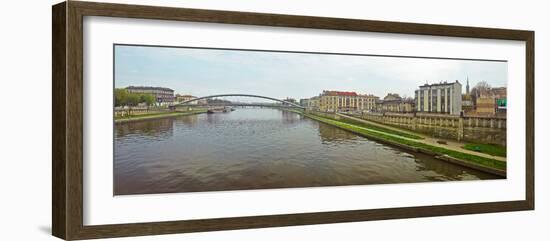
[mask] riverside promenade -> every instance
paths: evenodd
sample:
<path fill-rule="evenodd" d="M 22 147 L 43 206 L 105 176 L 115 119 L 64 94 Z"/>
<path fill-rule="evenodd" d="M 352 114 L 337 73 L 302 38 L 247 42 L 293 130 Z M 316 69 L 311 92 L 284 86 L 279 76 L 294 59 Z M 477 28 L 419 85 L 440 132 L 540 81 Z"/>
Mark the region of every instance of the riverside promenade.
<path fill-rule="evenodd" d="M 374 122 L 356 117 L 351 116 L 337 113 L 338 116 L 360 122 L 370 125 L 377 126 L 401 132 L 419 136 L 423 139 L 412 139 L 400 136 L 400 138 L 404 138 L 413 141 L 419 142 L 430 145 L 452 150 L 482 157 L 494 159 L 501 161 L 506 161 L 505 157 L 491 155 L 484 153 L 469 150 L 461 148 L 467 143 L 444 139 L 445 143 L 444 144 L 437 142 L 443 140 L 443 139 L 439 138 L 435 138 L 421 133 L 413 132 L 406 130 Z M 375 129 L 371 131 L 376 131 Z"/>

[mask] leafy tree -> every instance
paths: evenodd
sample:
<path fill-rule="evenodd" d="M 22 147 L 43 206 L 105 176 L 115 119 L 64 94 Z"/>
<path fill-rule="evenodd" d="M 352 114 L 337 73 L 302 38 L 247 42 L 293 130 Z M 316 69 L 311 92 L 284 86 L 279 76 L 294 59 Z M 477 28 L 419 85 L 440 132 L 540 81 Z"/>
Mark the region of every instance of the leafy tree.
<path fill-rule="evenodd" d="M 148 94 L 129 93 L 128 91 L 129 90 L 116 88 L 114 92 L 115 98 L 115 106 L 136 106 L 140 103 L 144 103 L 148 105 L 148 106 L 153 105 L 156 101 L 154 95 Z"/>
<path fill-rule="evenodd" d="M 154 96 L 150 94 L 142 94 L 140 97 L 140 103 L 146 103 L 147 106 L 149 106 L 153 105 L 156 101 Z"/>
<path fill-rule="evenodd" d="M 129 92 L 125 89 L 116 88 L 114 92 L 115 92 L 115 106 L 123 106 L 127 105 L 127 99 Z"/>
<path fill-rule="evenodd" d="M 126 100 L 126 102 L 128 106 L 137 106 L 140 102 L 140 95 L 135 93 L 128 93 Z"/>

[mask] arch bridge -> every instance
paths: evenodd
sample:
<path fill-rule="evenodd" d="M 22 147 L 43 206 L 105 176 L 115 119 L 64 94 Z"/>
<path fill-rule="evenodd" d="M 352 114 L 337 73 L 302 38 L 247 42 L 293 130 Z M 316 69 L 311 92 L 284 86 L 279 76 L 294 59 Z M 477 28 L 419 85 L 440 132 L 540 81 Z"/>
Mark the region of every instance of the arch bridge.
<path fill-rule="evenodd" d="M 218 94 L 216 95 L 212 95 L 200 97 L 193 99 L 185 101 L 175 105 L 176 106 L 184 106 L 192 102 L 200 100 L 205 99 L 220 97 L 249 97 L 266 99 L 283 103 L 296 108 L 304 109 L 306 108 L 298 104 L 283 100 L 266 96 L 257 95 L 249 94 Z M 250 104 L 256 106 L 260 106 L 257 104 Z M 274 106 L 272 105 L 265 105 L 268 106 Z M 240 105 L 244 105 L 242 104 L 237 104 Z"/>

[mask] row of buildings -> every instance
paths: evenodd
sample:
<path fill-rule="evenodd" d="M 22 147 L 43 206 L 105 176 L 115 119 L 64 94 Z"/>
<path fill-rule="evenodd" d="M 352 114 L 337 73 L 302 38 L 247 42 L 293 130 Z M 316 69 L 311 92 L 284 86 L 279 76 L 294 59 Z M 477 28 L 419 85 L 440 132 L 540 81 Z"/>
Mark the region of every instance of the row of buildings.
<path fill-rule="evenodd" d="M 198 98 L 191 95 L 182 95 L 178 94 L 174 95 L 174 90 L 169 88 L 163 87 L 139 86 L 129 86 L 125 88 L 128 92 L 128 93 L 149 94 L 154 96 L 156 101 L 157 105 L 168 105 L 176 103 L 180 103 Z M 207 100 L 199 100 L 194 103 L 190 104 L 202 104 Z"/>
<path fill-rule="evenodd" d="M 166 103 L 170 103 L 174 102 L 175 99 L 174 94 L 174 90 L 173 90 L 169 88 L 162 87 L 140 86 L 129 86 L 125 88 L 128 92 L 128 93 L 145 94 L 149 94 L 154 96 L 156 100 L 157 104 Z"/>
<path fill-rule="evenodd" d="M 389 93 L 381 99 L 377 96 L 370 94 L 361 94 L 351 91 L 341 91 L 325 90 L 317 96 L 300 100 L 299 104 L 309 109 L 327 112 L 399 112 L 403 113 L 418 112 L 441 113 L 441 114 L 460 115 L 461 113 L 477 115 L 484 115 L 488 116 L 492 115 L 505 114 L 506 110 L 506 87 L 493 88 L 487 87 L 482 88 L 478 87 L 471 91 L 469 85 L 469 80 L 467 80 L 466 89 L 466 93 L 462 93 L 462 85 L 458 80 L 453 82 L 442 82 L 431 84 L 427 83 L 418 87 L 414 93 L 414 98 L 406 98 L 394 93 Z M 158 105 L 169 105 L 175 103 L 179 103 L 195 99 L 197 97 L 190 95 L 182 95 L 178 94 L 174 95 L 174 90 L 162 87 L 136 86 L 130 86 L 125 89 L 130 93 L 150 94 L 154 96 Z M 205 104 L 208 100 L 200 100 L 190 104 Z M 286 101 L 295 103 L 296 101 L 291 98 L 287 98 Z"/>
<path fill-rule="evenodd" d="M 378 112 L 413 112 L 414 104 L 412 98 L 404 98 L 394 93 L 389 93 L 382 99 L 371 94 L 359 94 L 355 92 L 339 91 L 329 91 L 325 90 L 318 96 L 307 99 L 301 99 L 300 104 L 307 108 L 327 112 L 353 112 L 357 111 Z"/>
<path fill-rule="evenodd" d="M 459 81 L 449 82 L 442 82 L 431 84 L 425 84 L 418 87 L 415 91 L 414 98 L 404 98 L 395 93 L 390 93 L 381 99 L 379 97 L 369 94 L 359 94 L 355 92 L 343 91 L 333 91 L 325 90 L 317 96 L 310 98 L 300 100 L 300 104 L 307 108 L 327 112 L 399 112 L 403 113 L 418 112 L 424 112 L 455 115 L 459 115 L 463 113 L 481 115 L 494 115 L 506 112 L 506 87 L 492 88 L 470 92 L 469 83 L 467 79 L 466 94 L 462 94 L 462 85 Z"/>
<path fill-rule="evenodd" d="M 463 112 L 467 114 L 471 113 L 479 115 L 505 115 L 507 107 L 507 91 L 506 87 L 498 87 L 496 88 L 489 88 L 471 91 L 471 93 L 467 87 L 467 92 L 462 97 L 462 106 Z"/>
<path fill-rule="evenodd" d="M 415 99 L 416 111 L 421 112 L 426 112 L 445 113 L 453 115 L 459 115 L 460 113 L 489 116 L 502 114 L 506 114 L 507 95 L 507 91 L 506 87 L 500 87 L 492 88 L 488 86 L 481 86 L 470 92 L 469 80 L 467 80 L 466 89 L 465 93 L 462 92 L 462 85 L 457 81 L 449 83 L 445 82 L 430 85 L 426 84 L 419 87 L 415 92 Z"/>

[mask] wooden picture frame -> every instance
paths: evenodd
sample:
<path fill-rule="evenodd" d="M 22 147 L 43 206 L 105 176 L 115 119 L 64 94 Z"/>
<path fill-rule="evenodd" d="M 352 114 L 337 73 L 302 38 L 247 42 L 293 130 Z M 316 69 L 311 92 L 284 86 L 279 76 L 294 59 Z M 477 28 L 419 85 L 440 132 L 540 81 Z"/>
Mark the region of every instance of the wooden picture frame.
<path fill-rule="evenodd" d="M 52 232 L 54 236 L 68 240 L 180 233 L 300 225 L 362 221 L 437 216 L 528 210 L 534 210 L 534 35 L 532 31 L 484 28 L 393 22 L 255 13 L 190 9 L 71 1 L 53 5 L 52 24 L 53 29 L 52 54 L 53 107 L 52 172 Z M 88 226 L 83 224 L 83 46 L 83 16 L 104 16 L 122 18 L 133 18 L 270 26 L 391 33 L 524 41 L 526 45 L 525 53 L 526 63 L 526 137 L 526 161 L 525 200 L 464 204 L 375 209 L 241 217 L 126 224 L 120 224 Z"/>

